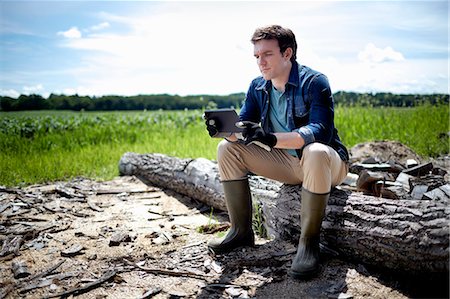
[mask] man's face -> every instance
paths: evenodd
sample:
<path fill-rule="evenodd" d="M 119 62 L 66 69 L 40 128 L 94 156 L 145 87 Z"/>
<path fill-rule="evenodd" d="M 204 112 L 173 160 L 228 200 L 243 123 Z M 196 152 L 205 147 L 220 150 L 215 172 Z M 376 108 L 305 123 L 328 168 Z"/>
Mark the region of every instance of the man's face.
<path fill-rule="evenodd" d="M 282 78 L 286 77 L 286 73 L 289 74 L 291 64 L 290 62 L 289 47 L 284 54 L 281 53 L 279 48 L 278 41 L 272 39 L 270 40 L 261 40 L 254 43 L 254 55 L 257 61 L 258 66 L 265 80 L 273 80 L 278 78 Z"/>

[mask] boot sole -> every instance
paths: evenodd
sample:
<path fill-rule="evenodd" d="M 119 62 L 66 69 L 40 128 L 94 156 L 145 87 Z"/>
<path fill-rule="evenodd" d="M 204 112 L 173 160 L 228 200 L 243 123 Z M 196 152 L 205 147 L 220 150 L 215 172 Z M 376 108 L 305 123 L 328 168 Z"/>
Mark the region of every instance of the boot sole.
<path fill-rule="evenodd" d="M 220 247 L 216 247 L 216 248 L 208 246 L 208 251 L 215 255 L 220 254 L 228 253 L 238 248 L 247 247 L 254 247 L 255 245 L 254 243 L 250 243 L 248 244 L 241 244 L 238 246 L 229 248 L 225 248 L 221 249 Z"/>
<path fill-rule="evenodd" d="M 288 271 L 288 275 L 292 278 L 299 280 L 307 280 L 315 277 L 319 273 L 319 269 L 315 269 L 313 270 L 301 272 L 290 270 Z"/>

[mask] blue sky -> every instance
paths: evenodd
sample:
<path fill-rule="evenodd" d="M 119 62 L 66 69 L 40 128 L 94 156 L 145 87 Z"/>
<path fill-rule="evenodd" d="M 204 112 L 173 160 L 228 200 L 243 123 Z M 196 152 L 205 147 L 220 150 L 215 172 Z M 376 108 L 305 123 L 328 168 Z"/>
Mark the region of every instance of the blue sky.
<path fill-rule="evenodd" d="M 255 28 L 270 24 L 279 24 L 293 29 L 299 45 L 298 61 L 327 75 L 333 91 L 413 93 L 449 93 L 449 7 L 447 1 L 262 1 L 202 1 L 198 2 L 180 1 L 0 1 L 0 95 L 16 97 L 22 94 L 40 94 L 46 97 L 51 93 L 99 96 L 108 94 L 125 95 L 165 93 L 182 95 L 195 94 L 227 94 L 246 91 L 251 80 L 259 75 L 250 38 Z"/>

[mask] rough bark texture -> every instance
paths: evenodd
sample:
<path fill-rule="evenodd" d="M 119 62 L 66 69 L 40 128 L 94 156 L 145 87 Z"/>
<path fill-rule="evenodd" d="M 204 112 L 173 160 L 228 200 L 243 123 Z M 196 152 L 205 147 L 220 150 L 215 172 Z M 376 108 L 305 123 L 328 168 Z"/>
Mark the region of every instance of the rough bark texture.
<path fill-rule="evenodd" d="M 335 189 L 331 194 L 322 228 L 322 242 L 337 251 L 343 256 L 368 264 L 386 269 L 419 274 L 437 272 L 449 272 L 449 231 L 450 209 L 447 202 L 426 200 L 395 200 L 366 196 L 359 193 Z M 206 159 L 183 159 L 157 154 L 145 154 L 125 153 L 118 164 L 121 175 L 134 175 L 147 184 L 170 189 L 205 203 L 217 209 L 226 210 L 222 187 L 219 180 L 217 165 L 213 162 Z M 254 201 L 261 205 L 266 227 L 270 237 L 296 241 L 300 234 L 301 186 L 283 185 L 277 182 L 252 175 L 250 181 Z"/>

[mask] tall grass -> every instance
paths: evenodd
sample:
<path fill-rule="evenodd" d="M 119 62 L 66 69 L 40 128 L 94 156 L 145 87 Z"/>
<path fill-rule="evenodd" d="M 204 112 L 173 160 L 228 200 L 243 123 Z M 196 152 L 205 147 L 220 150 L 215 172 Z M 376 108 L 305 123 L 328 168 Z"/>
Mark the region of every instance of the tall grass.
<path fill-rule="evenodd" d="M 189 111 L 91 112 L 56 112 L 52 111 L 0 113 L 0 185 L 13 186 L 67 179 L 79 176 L 84 176 L 99 179 L 110 179 L 118 174 L 118 161 L 125 152 L 151 153 L 156 152 L 183 158 L 192 158 L 203 157 L 215 160 L 218 139 L 211 139 L 206 132 L 202 118 L 202 110 Z M 387 108 L 337 107 L 336 112 L 336 125 L 342 140 L 349 147 L 361 142 L 386 139 L 399 141 L 409 146 L 421 156 L 436 156 L 450 152 L 448 135 L 449 127 L 449 106 L 423 106 L 415 108 Z"/>
<path fill-rule="evenodd" d="M 86 176 L 101 179 L 110 179 L 118 174 L 118 162 L 123 153 L 130 151 L 144 153 L 158 152 L 180 157 L 203 157 L 214 159 L 218 140 L 209 138 L 201 119 L 202 111 L 157 112 L 111 112 L 107 113 L 41 112 L 0 113 L 0 184 L 7 185 L 26 184 L 70 178 L 78 176 Z"/>
<path fill-rule="evenodd" d="M 336 109 L 335 122 L 342 140 L 349 148 L 360 142 L 383 140 L 396 140 L 408 146 L 421 156 L 426 157 L 435 157 L 440 155 L 449 153 L 449 135 L 450 130 L 449 109 L 448 105 L 439 105 L 435 106 L 428 104 L 422 106 L 411 108 L 340 107 Z"/>

